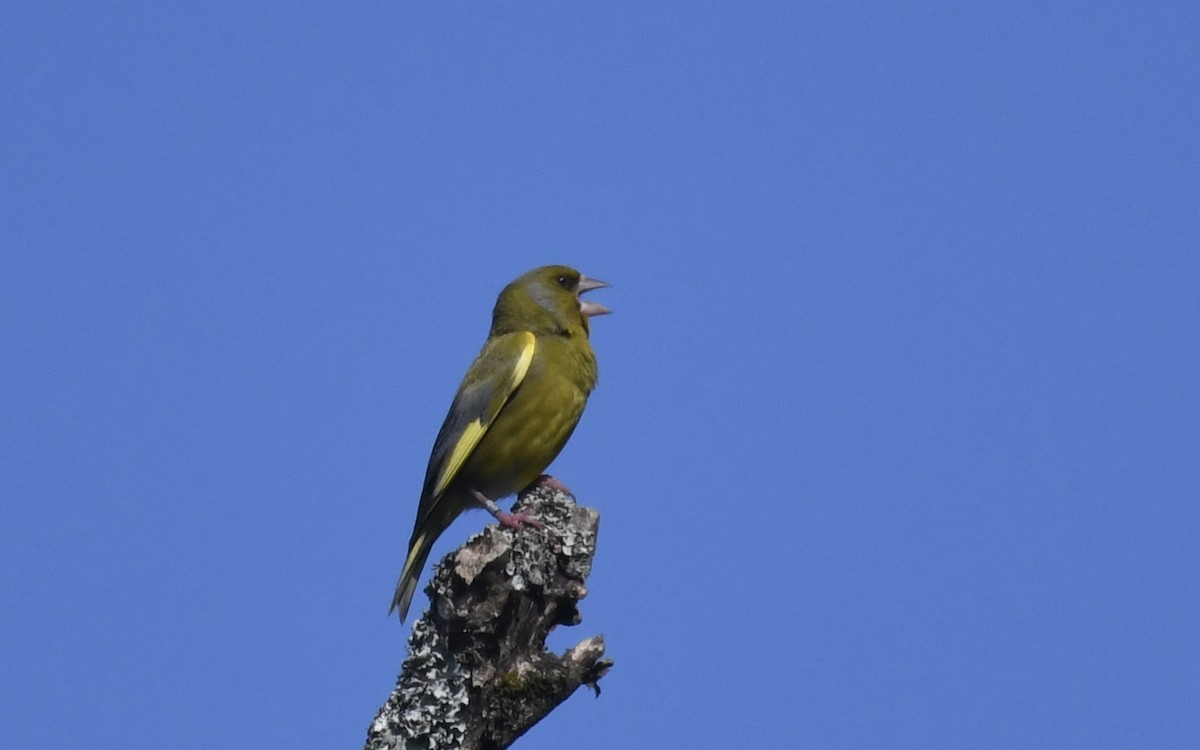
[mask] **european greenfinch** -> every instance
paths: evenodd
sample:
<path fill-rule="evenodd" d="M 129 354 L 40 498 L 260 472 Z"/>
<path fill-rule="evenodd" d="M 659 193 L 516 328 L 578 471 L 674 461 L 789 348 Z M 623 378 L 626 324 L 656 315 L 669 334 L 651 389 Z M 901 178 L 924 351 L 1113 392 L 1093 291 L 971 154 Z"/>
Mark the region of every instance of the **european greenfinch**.
<path fill-rule="evenodd" d="M 610 312 L 602 305 L 581 299 L 580 294 L 607 285 L 564 265 L 536 268 L 507 285 L 496 300 L 489 337 L 463 379 L 434 444 L 419 501 L 413 533 L 390 611 L 398 608 L 401 621 L 405 618 L 432 544 L 462 511 L 483 506 L 505 526 L 541 525 L 528 515 L 504 513 L 495 502 L 533 484 L 559 453 L 580 421 L 589 395 L 597 383 L 597 363 L 589 339 L 589 318 Z"/>

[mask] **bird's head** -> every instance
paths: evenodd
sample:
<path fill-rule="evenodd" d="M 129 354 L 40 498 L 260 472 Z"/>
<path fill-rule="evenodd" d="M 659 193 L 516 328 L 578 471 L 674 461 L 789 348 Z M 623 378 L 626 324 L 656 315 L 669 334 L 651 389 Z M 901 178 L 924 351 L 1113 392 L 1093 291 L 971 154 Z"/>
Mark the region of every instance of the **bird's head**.
<path fill-rule="evenodd" d="M 492 335 L 520 330 L 528 330 L 539 333 L 572 335 L 581 332 L 586 336 L 589 332 L 589 319 L 594 316 L 610 313 L 609 309 L 598 303 L 583 300 L 580 295 L 591 290 L 608 286 L 605 282 L 588 278 L 575 269 L 565 266 L 556 265 L 541 267 L 528 272 L 506 286 L 499 296 L 494 309 Z"/>

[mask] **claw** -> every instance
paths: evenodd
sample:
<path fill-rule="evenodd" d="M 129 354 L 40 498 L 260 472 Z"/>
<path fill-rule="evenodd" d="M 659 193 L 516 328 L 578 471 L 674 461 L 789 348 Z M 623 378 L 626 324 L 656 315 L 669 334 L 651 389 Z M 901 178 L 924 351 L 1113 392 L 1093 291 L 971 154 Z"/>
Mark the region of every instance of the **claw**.
<path fill-rule="evenodd" d="M 533 528 L 544 529 L 544 524 L 534 517 L 523 512 L 509 513 L 501 511 L 495 515 L 498 522 L 501 526 L 509 528 L 518 529 L 528 526 Z"/>
<path fill-rule="evenodd" d="M 502 511 L 496 503 L 477 491 L 471 491 L 477 501 L 493 515 L 501 526 L 515 529 L 519 529 L 525 526 L 541 529 L 545 526 L 534 517 L 523 512 L 509 513 Z"/>

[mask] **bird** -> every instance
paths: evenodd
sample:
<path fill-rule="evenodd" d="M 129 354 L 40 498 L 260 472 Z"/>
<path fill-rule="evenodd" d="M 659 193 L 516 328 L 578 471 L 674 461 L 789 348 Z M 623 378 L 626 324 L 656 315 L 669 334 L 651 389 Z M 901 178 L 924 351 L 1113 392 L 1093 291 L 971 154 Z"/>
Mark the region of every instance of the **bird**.
<path fill-rule="evenodd" d="M 495 302 L 489 334 L 481 350 L 464 377 L 435 440 L 428 463 L 409 546 L 389 612 L 398 610 L 401 622 L 406 618 L 419 578 L 433 543 L 462 511 L 483 506 L 501 525 L 514 528 L 541 525 L 535 518 L 523 513 L 505 513 L 495 502 L 542 480 L 558 483 L 542 475 L 574 432 L 598 377 L 596 358 L 590 343 L 590 318 L 611 312 L 604 306 L 579 295 L 609 285 L 562 264 L 532 269 L 504 287 Z"/>

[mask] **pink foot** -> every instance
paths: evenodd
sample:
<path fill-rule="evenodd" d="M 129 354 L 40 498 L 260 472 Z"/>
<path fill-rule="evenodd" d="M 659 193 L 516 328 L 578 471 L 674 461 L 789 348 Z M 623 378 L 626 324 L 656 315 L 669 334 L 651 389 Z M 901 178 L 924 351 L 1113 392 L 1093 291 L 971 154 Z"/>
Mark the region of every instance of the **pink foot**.
<path fill-rule="evenodd" d="M 515 529 L 519 529 L 527 526 L 539 529 L 544 528 L 544 524 L 532 516 L 522 512 L 514 513 L 509 513 L 501 511 L 495 515 L 498 522 L 501 526 Z"/>
<path fill-rule="evenodd" d="M 546 487 L 556 491 L 561 492 L 573 498 L 574 496 L 570 489 L 554 477 L 547 474 L 543 474 L 536 479 L 530 486 L 531 488 L 542 487 Z"/>

